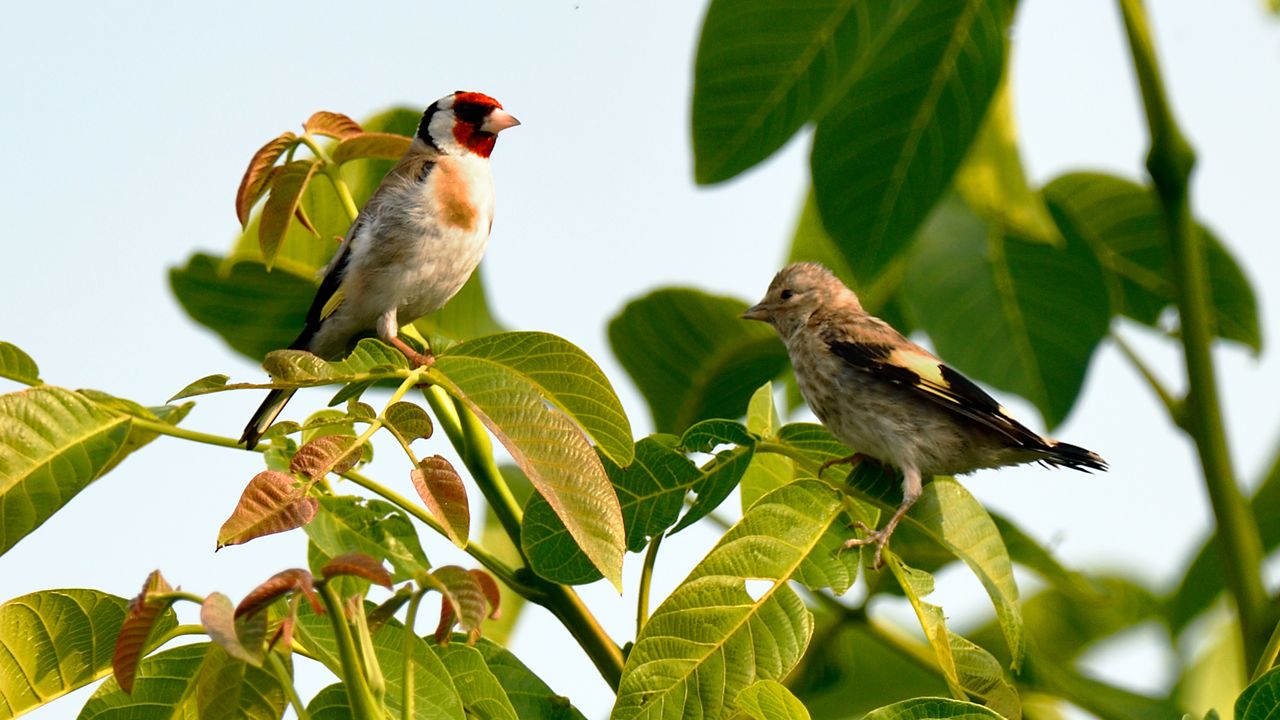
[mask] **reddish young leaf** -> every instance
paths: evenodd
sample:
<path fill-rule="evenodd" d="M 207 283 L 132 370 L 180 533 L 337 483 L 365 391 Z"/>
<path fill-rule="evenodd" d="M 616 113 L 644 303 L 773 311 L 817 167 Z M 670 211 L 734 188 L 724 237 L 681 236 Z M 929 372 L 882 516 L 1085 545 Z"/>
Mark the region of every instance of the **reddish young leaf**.
<path fill-rule="evenodd" d="M 465 547 L 469 534 L 470 513 L 468 500 L 462 480 L 448 460 L 438 454 L 421 460 L 418 467 L 411 471 L 411 480 L 421 499 L 435 518 L 442 523 L 451 540 L 460 547 Z"/>
<path fill-rule="evenodd" d="M 366 132 L 343 139 L 331 154 L 333 162 L 340 164 L 351 160 L 363 158 L 375 158 L 397 160 L 407 151 L 412 141 L 409 137 L 394 134 L 375 132 Z"/>
<path fill-rule="evenodd" d="M 486 571 L 479 569 L 470 569 L 468 572 L 474 577 L 481 589 L 488 603 L 490 610 L 487 618 L 497 620 L 500 616 L 500 609 L 501 593 L 498 585 L 491 575 Z"/>
<path fill-rule="evenodd" d="M 214 592 L 207 597 L 201 607 L 201 622 L 206 632 L 213 641 L 219 645 L 232 657 L 257 667 L 261 667 L 264 656 L 263 644 L 266 633 L 266 615 L 258 613 L 248 617 L 236 618 L 234 614 L 235 610 L 229 598 L 225 594 Z"/>
<path fill-rule="evenodd" d="M 277 598 L 290 592 L 299 591 L 305 595 L 317 614 L 323 614 L 325 611 L 315 591 L 313 575 L 305 569 L 293 568 L 276 574 L 252 590 L 235 609 L 234 617 L 239 618 L 256 613 L 268 606 Z"/>
<path fill-rule="evenodd" d="M 426 439 L 432 436 L 433 430 L 433 425 L 430 417 L 423 408 L 413 403 L 401 401 L 393 404 L 384 410 L 384 424 L 406 444 L 418 439 Z"/>
<path fill-rule="evenodd" d="M 387 588 L 392 589 L 392 580 L 390 574 L 379 561 L 366 554 L 358 552 L 351 552 L 336 557 L 329 561 L 321 570 L 322 575 L 327 579 L 338 576 L 346 575 L 359 577 Z"/>
<path fill-rule="evenodd" d="M 131 600 L 115 645 L 112 661 L 113 672 L 119 686 L 127 693 L 132 693 L 137 668 L 156 622 L 175 601 L 171 598 L 160 599 L 154 596 L 172 592 L 172 588 L 157 570 L 149 574 L 140 593 Z"/>
<path fill-rule="evenodd" d="M 443 596 L 440 621 L 435 633 L 435 638 L 439 644 L 447 644 L 450 631 L 455 624 L 468 635 L 468 643 L 474 643 L 480 636 L 480 628 L 488 610 L 488 602 L 485 591 L 475 577 L 465 569 L 451 565 L 436 569 L 430 574 L 442 588 Z"/>
<path fill-rule="evenodd" d="M 317 111 L 304 124 L 305 132 L 323 135 L 341 140 L 364 133 L 362 127 L 355 121 L 344 114 L 327 111 Z"/>
<path fill-rule="evenodd" d="M 258 537 L 290 530 L 307 524 L 316 514 L 319 502 L 314 498 L 306 496 L 293 476 L 279 471 L 267 470 L 256 475 L 246 487 L 235 509 L 219 531 L 217 549 L 230 545 L 241 544 Z"/>
<path fill-rule="evenodd" d="M 352 468 L 362 455 L 360 449 L 354 447 L 355 438 L 347 435 L 325 435 L 314 439 L 302 446 L 294 456 L 290 464 L 290 470 L 315 480 L 330 472 L 340 474 Z"/>
<path fill-rule="evenodd" d="M 286 132 L 267 143 L 254 154 L 243 176 L 236 194 L 236 213 L 242 227 L 247 225 L 251 208 L 266 191 L 273 167 L 278 159 L 297 141 L 297 136 L 290 132 Z"/>
<path fill-rule="evenodd" d="M 283 166 L 271 182 L 271 190 L 263 209 L 259 231 L 259 243 L 266 267 L 270 269 L 286 233 L 290 222 L 295 215 L 307 186 L 320 165 L 318 161 L 310 160 L 292 161 Z"/>
<path fill-rule="evenodd" d="M 295 211 L 295 218 L 303 228 L 317 238 L 321 237 L 319 232 L 315 227 L 308 216 L 302 204 L 299 204 Z"/>

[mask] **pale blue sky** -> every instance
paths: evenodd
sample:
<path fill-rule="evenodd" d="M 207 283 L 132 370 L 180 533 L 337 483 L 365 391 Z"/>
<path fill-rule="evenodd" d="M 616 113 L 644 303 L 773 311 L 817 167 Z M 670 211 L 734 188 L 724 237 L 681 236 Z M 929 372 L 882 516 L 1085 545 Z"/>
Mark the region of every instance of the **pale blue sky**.
<path fill-rule="evenodd" d="M 726 186 L 700 190 L 692 184 L 688 121 L 692 59 L 704 3 L 672 0 L 636 4 L 565 0 L 552 2 L 424 3 L 132 3 L 117 9 L 94 3 L 10 3 L 0 49 L 0 157 L 6 165 L 0 211 L 12 223 L 0 269 L 0 337 L 29 351 L 51 384 L 96 388 L 155 405 L 192 380 L 217 371 L 252 379 L 261 372 L 187 319 L 168 292 L 166 270 L 199 249 L 222 252 L 238 229 L 231 201 L 243 166 L 258 145 L 322 108 L 362 117 L 396 103 L 420 107 L 459 87 L 491 93 L 525 124 L 503 136 L 493 156 L 499 210 L 484 271 L 498 315 L 512 327 L 563 334 L 597 359 L 617 386 L 638 433 L 647 432 L 647 412 L 607 347 L 604 325 L 626 300 L 658 285 L 684 284 L 755 300 L 779 265 L 807 182 L 807 133 L 770 161 Z M 0 599 L 51 587 L 94 587 L 128 597 L 154 567 L 191 592 L 240 594 L 278 569 L 304 563 L 304 536 L 296 532 L 213 554 L 213 537 L 260 461 L 257 456 L 162 439 L 94 486 L 0 560 Z M 1107 347 L 1096 356 L 1083 400 L 1057 435 L 1104 453 L 1114 470 L 1094 477 L 1032 468 L 978 474 L 965 483 L 982 501 L 1012 517 L 1075 565 L 1131 570 L 1160 587 L 1168 584 L 1210 521 L 1193 454 L 1117 354 Z M 1238 256 L 1258 291 L 1267 341 L 1280 337 L 1273 269 L 1280 265 L 1275 218 L 1280 169 L 1280 29 L 1253 0 L 1207 3 L 1169 0 L 1151 3 L 1158 44 L 1178 114 L 1200 154 L 1194 206 Z M 1145 133 L 1115 3 L 1022 0 L 1014 35 L 1015 100 L 1030 176 L 1040 182 L 1072 169 L 1103 169 L 1140 180 Z M 1280 438 L 1280 355 L 1228 348 L 1217 353 L 1233 447 L 1243 477 L 1254 480 Z M 606 714 L 611 696 L 590 665 L 545 613 L 530 613 L 512 649 L 594 718 Z M 186 425 L 234 436 L 260 398 L 236 393 L 202 400 Z M 1161 681 L 1161 656 L 1137 641 L 1091 663 L 1139 688 Z M 632 638 L 636 562 L 629 560 L 627 596 L 594 586 L 583 592 L 617 640 Z M 985 601 L 967 577 L 949 573 L 935 598 L 955 617 L 973 617 Z M 664 552 L 656 592 L 669 590 L 715 538 L 694 533 L 683 550 Z M 1168 345 L 1125 327 L 1173 385 L 1180 362 Z M 86 694 L 34 713 L 37 718 L 73 717 Z M 428 548 L 437 563 L 460 561 L 443 543 Z M 289 411 L 299 414 L 322 401 L 302 394 Z M 313 674 L 302 679 L 307 694 L 330 680 Z M 1032 408 L 1015 400 L 1009 404 L 1038 427 Z"/>

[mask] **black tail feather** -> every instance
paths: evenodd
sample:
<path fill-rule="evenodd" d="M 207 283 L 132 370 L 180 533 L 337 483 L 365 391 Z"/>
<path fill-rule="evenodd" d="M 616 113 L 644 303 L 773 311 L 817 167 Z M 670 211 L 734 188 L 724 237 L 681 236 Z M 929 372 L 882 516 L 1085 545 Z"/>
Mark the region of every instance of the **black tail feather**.
<path fill-rule="evenodd" d="M 280 413 L 296 391 L 292 389 L 272 389 L 245 427 L 241 440 L 249 450 L 254 449 L 261 437 Z"/>
<path fill-rule="evenodd" d="M 1044 462 L 1057 466 L 1070 468 L 1084 472 L 1108 470 L 1108 464 L 1101 456 L 1087 449 L 1066 443 L 1047 439 Z"/>

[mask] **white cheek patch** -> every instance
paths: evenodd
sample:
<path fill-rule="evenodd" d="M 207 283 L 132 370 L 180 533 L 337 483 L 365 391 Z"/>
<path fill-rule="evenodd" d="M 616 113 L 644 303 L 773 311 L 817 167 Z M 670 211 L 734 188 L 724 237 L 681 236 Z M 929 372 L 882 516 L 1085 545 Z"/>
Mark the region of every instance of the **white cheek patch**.
<path fill-rule="evenodd" d="M 455 123 L 455 115 L 452 109 L 442 107 L 433 114 L 428 127 L 429 134 L 433 141 L 439 146 L 455 142 L 453 131 Z"/>

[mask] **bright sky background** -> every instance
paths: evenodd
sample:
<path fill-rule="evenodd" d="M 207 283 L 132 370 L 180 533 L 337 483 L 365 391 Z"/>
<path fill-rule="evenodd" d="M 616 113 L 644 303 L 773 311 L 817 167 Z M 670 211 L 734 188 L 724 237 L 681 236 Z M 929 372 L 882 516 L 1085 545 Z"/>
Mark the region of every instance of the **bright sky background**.
<path fill-rule="evenodd" d="M 493 158 L 499 208 L 484 272 L 497 313 L 510 327 L 555 332 L 585 348 L 613 379 L 639 435 L 648 431 L 647 411 L 608 349 L 604 324 L 627 300 L 660 285 L 684 284 L 755 301 L 779 266 L 807 183 L 807 132 L 747 176 L 710 190 L 692 183 L 689 119 L 692 60 L 705 3 L 676 0 L 636 3 L 566 0 L 433 3 L 180 3 L 150 1 L 118 5 L 49 2 L 9 3 L 0 51 L 0 156 L 5 164 L 0 213 L 11 221 L 0 266 L 0 336 L 30 352 L 52 384 L 95 388 L 156 405 L 191 381 L 217 371 L 252 380 L 261 372 L 188 319 L 169 293 L 166 271 L 200 249 L 223 253 L 237 230 L 232 197 L 248 158 L 264 141 L 324 108 L 362 117 L 397 103 L 421 107 L 453 89 L 476 89 L 497 97 L 524 125 L 502 136 Z M 93 486 L 0 560 L 0 601 L 42 588 L 89 587 L 131 597 L 152 568 L 198 595 L 220 589 L 236 598 L 277 570 L 305 563 L 303 533 L 290 533 L 212 554 L 216 530 L 261 462 L 257 456 L 163 438 Z M 1211 521 L 1192 450 L 1113 348 L 1096 355 L 1081 402 L 1057 435 L 1106 455 L 1113 470 L 1093 476 L 1031 468 L 977 474 L 966 485 L 989 506 L 1008 514 L 1075 566 L 1129 570 L 1159 588 L 1168 587 Z M 1280 336 L 1273 269 L 1280 266 L 1274 219 L 1280 179 L 1280 28 L 1256 0 L 1150 2 L 1158 46 L 1179 118 L 1200 155 L 1194 208 L 1233 250 L 1256 286 L 1268 343 Z M 1029 173 L 1039 183 L 1073 169 L 1102 169 L 1140 180 L 1147 137 L 1115 3 L 1023 0 L 1013 32 L 1015 96 Z M 1216 354 L 1238 471 L 1251 485 L 1266 466 L 1280 436 L 1280 353 L 1256 358 L 1233 346 Z M 512 649 L 591 717 L 604 717 L 612 698 L 588 661 L 549 615 L 528 611 Z M 1111 653 L 1094 654 L 1091 666 L 1138 689 L 1162 683 L 1165 659 L 1140 637 Z M 260 399 L 256 393 L 203 398 L 185 425 L 235 436 Z M 594 586 L 583 593 L 618 641 L 632 639 L 637 557 L 631 557 L 626 597 Z M 681 552 L 665 545 L 655 592 L 667 593 L 715 538 L 694 532 Z M 986 602 L 969 579 L 950 574 L 935 597 L 955 617 L 974 617 Z M 1181 361 L 1170 345 L 1129 326 L 1124 331 L 1175 387 Z M 84 690 L 30 717 L 73 718 L 88 694 Z M 305 698 L 332 679 L 314 672 L 299 679 Z M 427 550 L 437 564 L 466 560 L 433 541 Z M 286 412 L 299 417 L 324 403 L 302 394 Z M 1038 428 L 1031 406 L 1013 399 L 1009 404 Z M 409 489 L 398 469 L 383 481 Z"/>

